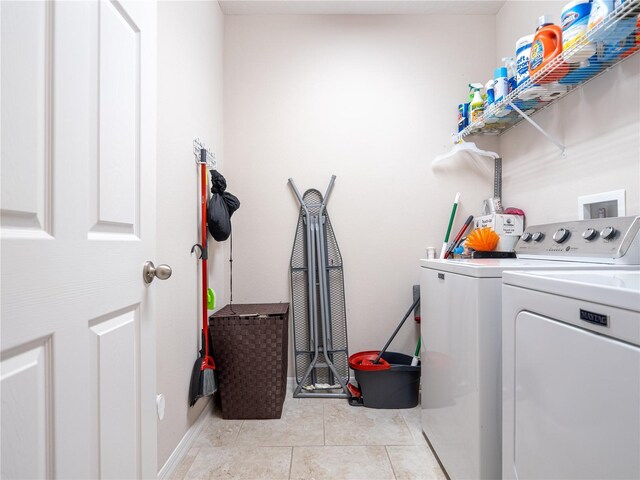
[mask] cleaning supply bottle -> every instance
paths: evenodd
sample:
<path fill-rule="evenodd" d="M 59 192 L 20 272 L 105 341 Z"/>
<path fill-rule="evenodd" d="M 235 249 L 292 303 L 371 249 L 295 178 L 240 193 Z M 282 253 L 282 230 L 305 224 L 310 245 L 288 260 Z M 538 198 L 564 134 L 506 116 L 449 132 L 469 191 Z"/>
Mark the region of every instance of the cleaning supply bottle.
<path fill-rule="evenodd" d="M 530 77 L 536 74 L 562 53 L 562 32 L 561 28 L 553 23 L 548 15 L 544 15 L 538 18 L 538 27 L 534 37 L 531 49 L 529 71 Z M 556 67 L 541 78 L 537 79 L 537 83 L 542 84 L 558 81 L 566 75 L 569 69 L 568 63 L 560 62 Z"/>
<path fill-rule="evenodd" d="M 509 94 L 508 86 L 507 69 L 506 67 L 500 67 L 495 69 L 494 74 L 494 94 L 496 102 L 500 101 Z"/>
<path fill-rule="evenodd" d="M 513 57 L 503 57 L 502 61 L 507 70 L 508 90 L 509 93 L 517 88 L 516 75 L 516 67 L 515 62 Z"/>
<path fill-rule="evenodd" d="M 614 26 L 610 24 L 605 28 L 601 28 L 597 34 L 598 42 L 602 42 L 605 46 L 605 53 L 599 59 L 606 62 L 611 61 L 618 57 L 620 52 L 618 44 L 623 41 L 634 31 L 635 27 L 637 13 L 637 9 L 631 9 L 627 14 L 623 16 L 619 13 Z M 591 14 L 589 18 L 588 31 L 589 33 L 598 28 L 614 10 L 615 3 L 619 3 L 618 7 L 623 4 L 612 0 L 593 0 Z"/>
<path fill-rule="evenodd" d="M 591 7 L 588 24 L 588 31 L 592 30 L 598 25 L 610 14 L 613 9 L 614 4 L 613 0 L 593 0 Z"/>
<path fill-rule="evenodd" d="M 487 107 L 495 102 L 495 91 L 494 89 L 495 81 L 496 80 L 492 79 L 485 84 L 485 89 L 487 97 L 486 103 Z"/>
<path fill-rule="evenodd" d="M 462 132 L 468 125 L 469 121 L 469 108 L 470 104 L 468 103 L 459 104 L 458 109 L 458 132 Z"/>
<path fill-rule="evenodd" d="M 571 53 L 570 58 L 566 58 L 568 63 L 579 63 L 589 58 L 595 53 L 596 49 L 595 45 L 591 42 L 585 42 L 592 5 L 591 0 L 573 0 L 562 8 L 561 19 L 563 44 L 563 51 L 566 51 L 574 46 L 583 44 L 579 49 Z"/>
<path fill-rule="evenodd" d="M 473 94 L 473 98 L 470 104 L 470 123 L 477 122 L 484 113 L 484 101 L 480 92 L 481 88 L 473 87 L 474 92 Z"/>
<path fill-rule="evenodd" d="M 516 43 L 517 86 L 522 85 L 529 77 L 529 63 L 531 50 L 531 46 L 535 35 L 531 34 L 521 37 Z"/>
<path fill-rule="evenodd" d="M 471 103 L 473 100 L 476 90 L 480 90 L 484 87 L 482 83 L 471 83 L 467 86 L 469 86 L 469 102 Z"/>

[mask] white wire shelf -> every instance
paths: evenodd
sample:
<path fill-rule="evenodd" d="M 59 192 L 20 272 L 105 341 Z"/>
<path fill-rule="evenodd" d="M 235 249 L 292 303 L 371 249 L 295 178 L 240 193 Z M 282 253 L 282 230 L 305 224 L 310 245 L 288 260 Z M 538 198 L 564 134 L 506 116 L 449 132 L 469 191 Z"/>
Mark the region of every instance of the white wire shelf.
<path fill-rule="evenodd" d="M 640 51 L 640 0 L 626 0 L 583 38 L 562 53 L 503 99 L 490 105 L 476 122 L 471 123 L 463 130 L 455 135 L 455 141 L 460 142 L 465 136 L 480 135 L 500 135 L 523 120 L 527 120 L 535 126 L 564 152 L 564 147 L 543 131 L 528 117 L 552 104 L 572 91 Z M 576 60 L 584 56 L 585 49 L 595 47 L 595 53 L 587 60 L 577 64 Z"/>

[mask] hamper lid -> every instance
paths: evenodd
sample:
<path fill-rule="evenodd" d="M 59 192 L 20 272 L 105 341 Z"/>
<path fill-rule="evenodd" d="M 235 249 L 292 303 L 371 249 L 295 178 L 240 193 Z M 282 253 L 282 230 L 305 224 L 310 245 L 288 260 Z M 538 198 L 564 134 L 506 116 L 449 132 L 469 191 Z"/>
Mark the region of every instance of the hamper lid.
<path fill-rule="evenodd" d="M 289 303 L 263 303 L 261 304 L 237 304 L 227 305 L 220 310 L 210 315 L 210 318 L 223 317 L 255 315 L 256 316 L 277 316 L 286 314 L 289 309 Z"/>

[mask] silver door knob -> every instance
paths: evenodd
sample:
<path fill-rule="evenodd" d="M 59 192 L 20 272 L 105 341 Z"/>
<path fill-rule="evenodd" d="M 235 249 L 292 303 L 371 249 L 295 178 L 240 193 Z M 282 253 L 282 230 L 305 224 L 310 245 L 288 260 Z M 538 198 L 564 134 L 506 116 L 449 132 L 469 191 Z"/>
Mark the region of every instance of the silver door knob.
<path fill-rule="evenodd" d="M 164 280 L 168 279 L 172 275 L 172 271 L 171 267 L 165 264 L 161 264 L 156 267 L 153 262 L 148 261 L 144 264 L 143 271 L 143 278 L 145 283 L 149 284 L 153 281 L 155 277 L 159 278 L 160 280 Z"/>

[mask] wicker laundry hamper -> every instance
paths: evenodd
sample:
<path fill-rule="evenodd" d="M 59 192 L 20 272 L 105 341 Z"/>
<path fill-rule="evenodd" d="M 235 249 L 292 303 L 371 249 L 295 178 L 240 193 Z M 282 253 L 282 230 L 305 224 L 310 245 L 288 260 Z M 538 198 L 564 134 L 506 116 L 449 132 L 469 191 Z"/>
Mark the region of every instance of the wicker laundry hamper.
<path fill-rule="evenodd" d="M 288 325 L 289 303 L 276 303 L 272 304 L 238 304 L 228 305 L 208 318 L 213 342 L 213 352 L 217 368 L 222 413 L 223 419 L 272 419 L 281 417 L 283 404 L 286 393 L 288 358 Z"/>

